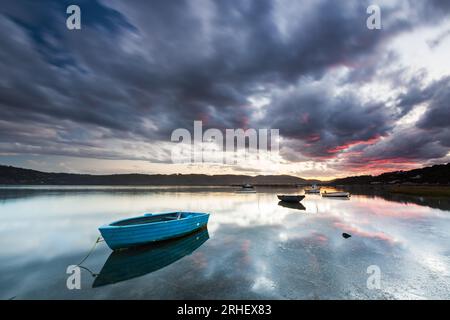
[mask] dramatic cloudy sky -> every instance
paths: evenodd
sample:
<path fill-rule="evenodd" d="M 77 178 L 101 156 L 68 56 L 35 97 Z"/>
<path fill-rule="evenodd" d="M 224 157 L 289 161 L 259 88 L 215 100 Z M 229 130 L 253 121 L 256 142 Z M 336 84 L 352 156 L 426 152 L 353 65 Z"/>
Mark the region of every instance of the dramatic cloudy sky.
<path fill-rule="evenodd" d="M 0 6 L 0 163 L 48 171 L 104 173 L 119 172 L 170 173 L 246 173 L 251 174 L 282 173 L 322 178 L 413 168 L 431 164 L 449 162 L 450 155 L 450 0 L 349 1 L 345 0 L 259 0 L 129 1 L 109 0 L 99 1 L 3 0 Z M 202 120 L 204 128 L 272 128 L 280 130 L 280 157 L 258 163 L 242 163 L 235 165 L 199 164 L 187 165 L 171 163 L 171 153 L 174 143 L 169 140 L 175 128 L 193 129 L 193 120 Z M 71 31 L 66 28 L 66 9 L 69 4 L 78 4 L 81 8 L 82 29 Z M 381 6 L 382 30 L 370 30 L 366 28 L 367 8 L 371 3 Z"/>

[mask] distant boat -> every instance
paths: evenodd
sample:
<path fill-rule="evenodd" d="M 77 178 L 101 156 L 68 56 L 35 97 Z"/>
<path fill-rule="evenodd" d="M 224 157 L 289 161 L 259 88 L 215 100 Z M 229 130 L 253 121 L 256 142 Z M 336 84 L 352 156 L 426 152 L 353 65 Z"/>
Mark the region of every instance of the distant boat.
<path fill-rule="evenodd" d="M 344 198 L 348 198 L 350 197 L 350 193 L 348 192 L 328 192 L 327 194 L 326 190 L 323 194 L 322 192 L 322 197 L 333 197 Z"/>
<path fill-rule="evenodd" d="M 311 188 L 307 189 L 305 189 L 305 194 L 320 194 L 320 188 L 317 187 L 317 185 L 313 185 Z"/>
<path fill-rule="evenodd" d="M 299 202 L 289 202 L 279 201 L 278 204 L 280 206 L 291 209 L 302 210 L 306 210 L 306 208 Z"/>
<path fill-rule="evenodd" d="M 209 239 L 208 229 L 204 228 L 188 235 L 179 238 L 155 243 L 126 250 L 115 251 L 111 253 L 91 287 L 98 287 L 123 281 L 139 277 L 163 268 L 189 255 Z"/>
<path fill-rule="evenodd" d="M 303 195 L 277 195 L 278 199 L 284 202 L 293 203 L 297 203 L 304 199 L 305 196 Z"/>
<path fill-rule="evenodd" d="M 181 212 L 171 212 L 173 213 L 146 214 L 143 216 L 120 220 L 100 227 L 99 230 L 103 238 L 109 247 L 113 250 L 135 246 L 157 241 L 165 240 L 181 236 L 192 232 L 207 225 L 209 217 L 208 213 Z"/>
<path fill-rule="evenodd" d="M 241 189 L 236 192 L 240 193 L 256 193 L 256 191 L 252 185 L 250 184 L 245 184 L 243 185 L 242 185 Z"/>

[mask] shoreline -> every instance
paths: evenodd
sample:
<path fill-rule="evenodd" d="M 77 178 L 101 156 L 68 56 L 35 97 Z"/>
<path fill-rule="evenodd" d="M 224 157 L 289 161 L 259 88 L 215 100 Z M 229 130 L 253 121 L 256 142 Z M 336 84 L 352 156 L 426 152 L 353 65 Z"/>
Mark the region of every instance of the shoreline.
<path fill-rule="evenodd" d="M 210 184 L 212 185 L 202 184 L 150 184 L 146 185 L 140 184 L 133 185 L 133 184 L 71 184 L 0 184 L 0 190 L 12 190 L 16 189 L 21 190 L 33 189 L 40 190 L 55 190 L 59 189 L 64 190 L 96 190 L 100 189 L 111 190 L 125 190 L 123 189 L 139 190 L 165 188 L 183 189 L 186 188 L 235 188 L 241 185 L 234 184 L 228 185 Z M 399 194 L 416 196 L 439 197 L 450 197 L 450 185 L 381 185 L 359 184 L 339 185 L 328 184 L 319 186 L 326 188 L 329 187 L 339 189 L 363 188 L 367 190 L 381 190 L 393 194 Z M 309 185 L 277 184 L 254 184 L 255 187 L 263 188 L 288 189 L 299 189 L 307 187 Z"/>
<path fill-rule="evenodd" d="M 440 185 L 442 186 L 427 186 L 421 185 L 407 186 L 401 185 L 399 186 L 395 186 L 388 188 L 389 192 L 397 194 L 414 195 L 419 196 L 442 197 L 450 197 L 450 186 Z"/>

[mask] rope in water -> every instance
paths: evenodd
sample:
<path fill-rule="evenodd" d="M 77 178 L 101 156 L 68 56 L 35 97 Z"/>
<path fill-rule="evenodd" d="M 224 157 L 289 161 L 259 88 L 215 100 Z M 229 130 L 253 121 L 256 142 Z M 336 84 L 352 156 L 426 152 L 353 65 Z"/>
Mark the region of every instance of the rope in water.
<path fill-rule="evenodd" d="M 91 274 L 91 276 L 95 278 L 96 277 L 98 276 L 98 273 L 96 273 L 92 272 L 89 268 L 82 266 L 78 266 L 81 268 L 87 271 Z"/>
<path fill-rule="evenodd" d="M 100 242 L 104 241 L 104 240 L 100 235 L 96 240 L 93 246 L 86 256 L 76 265 L 79 266 L 92 254 L 92 253 L 96 247 L 96 245 Z"/>

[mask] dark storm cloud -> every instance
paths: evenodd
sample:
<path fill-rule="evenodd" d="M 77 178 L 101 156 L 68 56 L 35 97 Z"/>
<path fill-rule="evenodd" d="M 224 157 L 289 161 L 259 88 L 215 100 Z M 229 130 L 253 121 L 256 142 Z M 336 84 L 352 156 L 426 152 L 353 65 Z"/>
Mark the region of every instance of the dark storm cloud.
<path fill-rule="evenodd" d="M 421 104 L 426 105 L 426 110 L 419 120 L 416 124 L 418 130 L 431 141 L 437 144 L 441 143 L 441 148 L 446 147 L 442 152 L 446 151 L 450 145 L 449 131 L 450 125 L 450 77 L 445 77 L 423 87 L 411 86 L 407 92 L 400 96 L 399 106 L 403 109 L 408 111 Z"/>
<path fill-rule="evenodd" d="M 418 121 L 418 127 L 423 130 L 425 135 L 429 137 L 433 137 L 433 142 L 440 145 L 443 153 L 450 150 L 450 78 L 446 78 L 431 85 L 435 90 L 428 102 L 428 107 L 422 118 Z"/>
<path fill-rule="evenodd" d="M 446 85 L 449 80 L 446 78 L 435 81 L 430 84 L 424 85 L 424 80 L 427 76 L 427 72 L 424 70 L 415 74 L 409 79 L 403 81 L 403 85 L 407 88 L 406 92 L 399 95 L 396 104 L 400 111 L 401 115 L 405 115 L 415 107 L 425 102 L 430 100 L 438 92 L 442 92 L 441 88 Z"/>
<path fill-rule="evenodd" d="M 412 127 L 400 129 L 395 129 L 384 139 L 373 145 L 352 148 L 351 151 L 356 151 L 358 154 L 347 159 L 345 166 L 349 167 L 354 166 L 363 166 L 369 163 L 382 163 L 388 165 L 394 163 L 423 162 L 423 161 L 431 163 L 433 159 L 444 159 L 450 150 L 450 77 L 446 77 L 422 87 L 418 85 L 411 85 L 406 93 L 401 95 L 398 104 L 401 110 L 401 115 L 410 111 L 420 105 L 426 105 L 426 111 Z M 418 77 L 414 77 L 416 80 L 423 77 L 423 74 Z"/>
<path fill-rule="evenodd" d="M 450 124 L 450 76 L 434 83 L 428 87 L 424 90 L 422 90 L 426 93 L 421 95 L 429 99 L 423 100 L 429 102 L 429 106 L 427 110 L 421 120 L 419 121 L 418 126 L 421 128 L 430 130 L 437 129 L 448 128 Z"/>
<path fill-rule="evenodd" d="M 191 1 L 7 1 L 2 3 L 0 14 L 0 100 L 2 128 L 1 147 L 9 152 L 60 153 L 90 157 L 121 157 L 120 150 L 112 151 L 102 146 L 100 141 L 110 139 L 150 142 L 169 141 L 172 130 L 182 127 L 191 129 L 194 120 L 203 120 L 206 127 L 233 128 L 259 126 L 280 128 L 280 134 L 291 141 L 290 146 L 295 152 L 303 152 L 311 157 L 330 157 L 346 146 L 383 136 L 391 129 L 395 117 L 378 101 L 361 101 L 356 90 L 336 96 L 326 87 L 316 89 L 299 85 L 300 92 L 286 90 L 306 78 L 312 82 L 320 79 L 335 67 L 345 65 L 354 71 L 341 85 L 351 84 L 372 77 L 381 64 L 377 58 L 386 39 L 423 23 L 429 23 L 431 17 L 442 20 L 448 11 L 447 2 L 435 1 L 424 7 L 424 2 L 418 2 L 414 16 L 397 18 L 396 12 L 401 6 L 394 6 L 382 11 L 390 30 L 374 32 L 366 28 L 366 8 L 372 1 L 202 1 L 195 4 Z M 253 121 L 255 110 L 250 105 L 249 96 L 273 91 L 284 93 L 275 97 L 261 120 Z M 65 9 L 68 4 L 80 4 L 82 11 L 82 31 L 70 31 L 65 28 Z M 428 100 L 432 94 L 418 89 L 417 97 L 402 97 L 400 105 L 405 114 L 416 101 Z M 437 106 L 422 123 L 423 127 L 439 118 L 442 106 Z M 426 15 L 429 19 L 420 21 Z"/>
<path fill-rule="evenodd" d="M 302 144 L 294 143 L 291 147 L 294 151 L 302 153 L 311 157 L 329 157 L 348 147 L 352 144 L 364 142 L 386 134 L 392 125 L 389 114 L 384 105 L 364 103 L 354 93 L 344 93 L 336 97 L 326 84 L 316 84 L 311 86 L 300 86 L 300 89 L 289 93 L 283 92 L 276 98 L 268 109 L 266 118 L 271 120 L 266 124 L 280 129 L 284 136 L 294 141 L 301 140 Z"/>
<path fill-rule="evenodd" d="M 386 160 L 411 161 L 416 161 L 439 158 L 444 157 L 447 153 L 449 149 L 440 144 L 435 135 L 430 135 L 423 131 L 413 129 L 401 131 L 374 145 L 367 147 L 364 151 L 363 155 L 355 158 L 355 162 L 358 161 L 361 163 L 372 161 Z"/>

